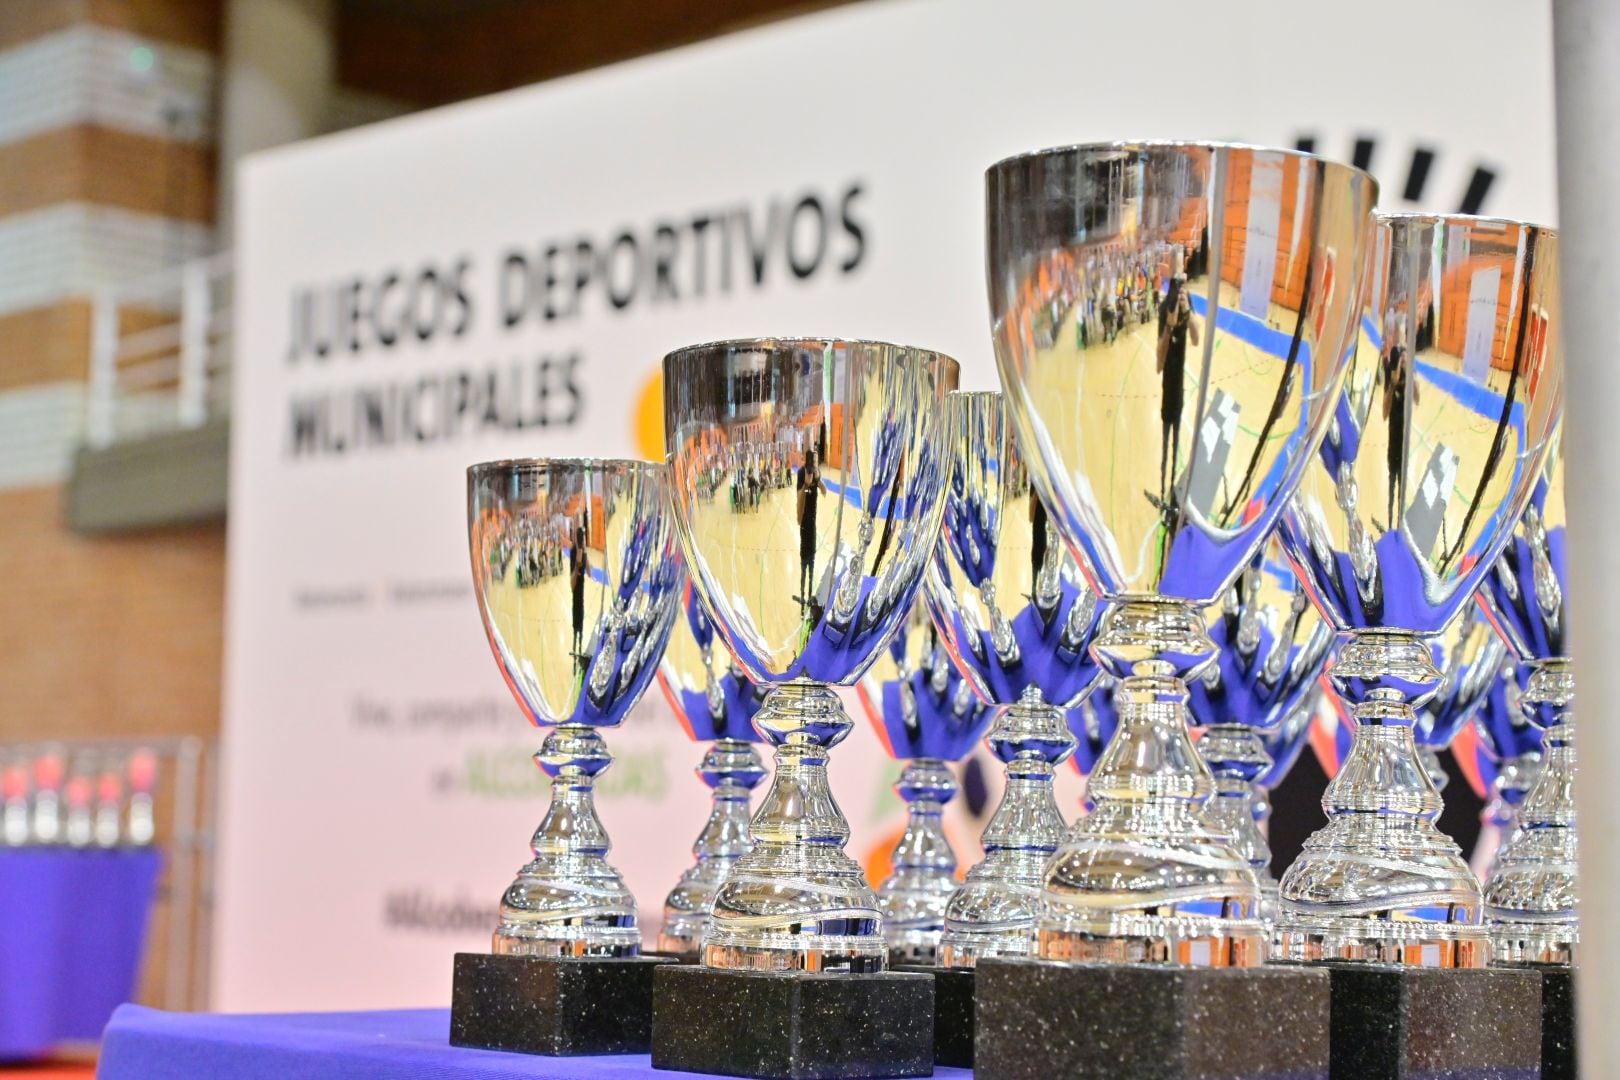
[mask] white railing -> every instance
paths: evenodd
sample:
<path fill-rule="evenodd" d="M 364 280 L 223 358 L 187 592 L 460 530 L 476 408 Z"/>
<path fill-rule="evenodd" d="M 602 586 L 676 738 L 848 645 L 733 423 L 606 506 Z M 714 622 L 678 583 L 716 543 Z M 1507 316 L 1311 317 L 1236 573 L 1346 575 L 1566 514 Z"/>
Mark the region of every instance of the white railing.
<path fill-rule="evenodd" d="M 224 252 L 98 291 L 93 300 L 86 429 L 88 444 L 99 449 L 129 439 L 200 426 L 228 410 L 232 279 L 230 252 Z"/>

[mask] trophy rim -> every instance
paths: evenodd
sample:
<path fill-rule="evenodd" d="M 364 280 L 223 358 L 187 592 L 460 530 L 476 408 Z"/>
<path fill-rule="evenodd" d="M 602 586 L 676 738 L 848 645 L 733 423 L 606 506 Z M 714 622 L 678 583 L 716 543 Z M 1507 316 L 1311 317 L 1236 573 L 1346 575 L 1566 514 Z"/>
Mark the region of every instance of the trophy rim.
<path fill-rule="evenodd" d="M 909 345 L 895 342 L 853 337 L 802 335 L 778 335 L 774 336 L 728 338 L 682 346 L 665 354 L 662 365 L 666 372 L 673 361 L 722 350 L 784 348 L 798 347 L 861 346 L 898 352 L 922 353 L 944 363 L 948 370 L 959 374 L 960 364 L 955 358 L 942 351 L 925 346 Z"/>
<path fill-rule="evenodd" d="M 1545 236 L 1558 237 L 1559 227 L 1540 224 L 1533 221 L 1505 216 L 1431 212 L 1407 210 L 1383 210 L 1374 208 L 1373 218 L 1376 224 L 1427 223 L 1453 225 L 1465 225 L 1476 224 L 1509 226 L 1533 229 Z"/>
<path fill-rule="evenodd" d="M 1375 200 L 1380 191 L 1377 179 L 1367 169 L 1311 151 L 1238 141 L 1162 139 L 1125 139 L 1064 144 L 1025 151 L 999 159 L 986 169 L 986 178 L 1032 160 L 1113 151 L 1160 149 L 1193 149 L 1214 151 L 1218 150 L 1275 153 L 1291 158 L 1316 160 L 1336 169 L 1356 174 L 1372 185 Z"/>
<path fill-rule="evenodd" d="M 555 457 L 518 457 L 498 459 L 476 463 L 466 468 L 469 479 L 500 473 L 543 473 L 562 467 L 576 467 L 593 468 L 604 471 L 619 470 L 630 472 L 643 471 L 661 473 L 667 468 L 663 462 L 646 459 L 581 456 L 559 456 Z"/>

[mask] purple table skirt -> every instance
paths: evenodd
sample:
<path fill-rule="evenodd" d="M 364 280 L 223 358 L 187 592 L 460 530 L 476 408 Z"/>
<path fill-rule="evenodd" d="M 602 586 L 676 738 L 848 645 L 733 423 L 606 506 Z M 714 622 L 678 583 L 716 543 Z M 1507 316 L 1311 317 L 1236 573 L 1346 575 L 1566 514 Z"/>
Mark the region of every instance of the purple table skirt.
<path fill-rule="evenodd" d="M 0 849 L 0 1061 L 14 1061 L 40 1057 L 63 1043 L 95 1041 L 118 1006 L 133 997 L 162 858 L 155 849 L 81 850 L 51 847 Z"/>
<path fill-rule="evenodd" d="M 698 1074 L 654 1070 L 647 1055 L 557 1058 L 455 1048 L 448 1044 L 449 1010 L 441 1009 L 335 1013 L 236 1015 L 171 1013 L 126 1004 L 116 1012 L 104 1035 L 97 1080 L 175 1080 L 223 1076 L 236 1080 L 442 1080 L 676 1080 Z M 973 1075 L 967 1069 L 937 1068 L 934 1075 L 942 1080 L 965 1080 Z"/>

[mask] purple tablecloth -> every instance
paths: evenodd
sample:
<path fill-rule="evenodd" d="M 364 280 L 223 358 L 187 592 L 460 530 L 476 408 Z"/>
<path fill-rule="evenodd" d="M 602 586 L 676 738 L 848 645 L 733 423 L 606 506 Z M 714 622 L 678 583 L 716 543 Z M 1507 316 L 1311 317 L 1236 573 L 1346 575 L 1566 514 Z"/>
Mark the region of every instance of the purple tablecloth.
<path fill-rule="evenodd" d="M 162 856 L 155 849 L 83 850 L 59 848 L 0 849 L 0 1060 L 12 1061 L 40 1057 L 62 1043 L 95 1041 L 118 1006 L 133 997 Z"/>
<path fill-rule="evenodd" d="M 225 1076 L 235 1080 L 440 1080 L 675 1080 L 698 1075 L 654 1070 L 647 1055 L 555 1058 L 455 1048 L 448 1045 L 449 1011 L 441 1009 L 338 1013 L 251 1015 L 177 1014 L 128 1005 L 118 1009 L 104 1036 L 97 1080 L 175 1080 Z M 934 1074 L 942 1080 L 968 1080 L 971 1070 L 939 1067 Z"/>

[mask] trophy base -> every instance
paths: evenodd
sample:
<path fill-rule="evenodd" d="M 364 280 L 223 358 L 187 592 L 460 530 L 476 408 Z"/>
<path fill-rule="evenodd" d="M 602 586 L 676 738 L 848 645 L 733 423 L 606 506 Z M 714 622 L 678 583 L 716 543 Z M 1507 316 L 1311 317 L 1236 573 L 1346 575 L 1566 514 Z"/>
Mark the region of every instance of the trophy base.
<path fill-rule="evenodd" d="M 649 957 L 595 958 L 516 956 L 459 952 L 455 957 L 451 1015 L 450 1042 L 453 1046 L 557 1056 L 646 1053 L 651 1043 L 654 971 L 672 966 L 668 960 Z"/>
<path fill-rule="evenodd" d="M 1272 959 L 1278 962 L 1313 963 L 1365 963 L 1444 969 L 1483 969 L 1491 958 L 1491 942 L 1483 927 L 1475 924 L 1355 917 L 1328 918 L 1308 921 L 1285 915 L 1273 928 Z"/>
<path fill-rule="evenodd" d="M 647 949 L 641 950 L 639 955 L 668 961 L 680 964 L 694 965 L 700 962 L 700 955 L 694 951 L 676 951 L 664 947 L 664 942 L 660 941 L 660 948 L 651 950 Z"/>
<path fill-rule="evenodd" d="M 1542 1026 L 1541 978 L 1537 972 L 1518 969 L 1459 969 L 1376 964 L 1329 963 L 1314 969 L 1329 971 L 1332 981 L 1332 1068 L 1334 1077 L 1355 1077 L 1359 1080 L 1402 1080 L 1412 1076 L 1489 1077 L 1495 1080 L 1535 1080 L 1541 1070 Z"/>
<path fill-rule="evenodd" d="M 1210 968 L 1095 964 L 988 958 L 977 963 L 976 1075 L 984 1080 L 1050 1080 L 1054 1077 L 1107 1077 L 1111 1080 L 1189 1080 L 1226 1076 L 1257 1080 L 1328 1080 L 1331 982 L 1326 972 L 1299 967 Z M 1287 1020 L 1279 1021 L 1278 1002 L 1287 1002 Z"/>
<path fill-rule="evenodd" d="M 1248 968 L 1265 964 L 1270 945 L 1264 924 L 1257 921 L 1194 919 L 1171 917 L 1142 917 L 1129 920 L 1117 919 L 1113 932 L 1107 934 L 1042 928 L 1038 935 L 1038 952 L 1042 958 L 1066 962 L 1126 965 L 1172 965 L 1218 968 Z"/>
<path fill-rule="evenodd" d="M 1539 972 L 1542 979 L 1542 1027 L 1541 1080 L 1577 1080 L 1578 1070 L 1575 1031 L 1575 982 L 1572 968 L 1564 965 L 1536 965 L 1529 969 Z"/>
<path fill-rule="evenodd" d="M 925 974 L 934 978 L 934 1061 L 936 1065 L 973 1068 L 976 1012 L 974 967 L 915 966 L 895 967 L 895 970 Z"/>
<path fill-rule="evenodd" d="M 652 1065 L 656 1068 L 735 1076 L 795 1080 L 841 1077 L 917 1077 L 933 1075 L 934 980 L 926 975 L 890 972 L 867 974 L 772 973 L 667 965 L 653 979 Z"/>

